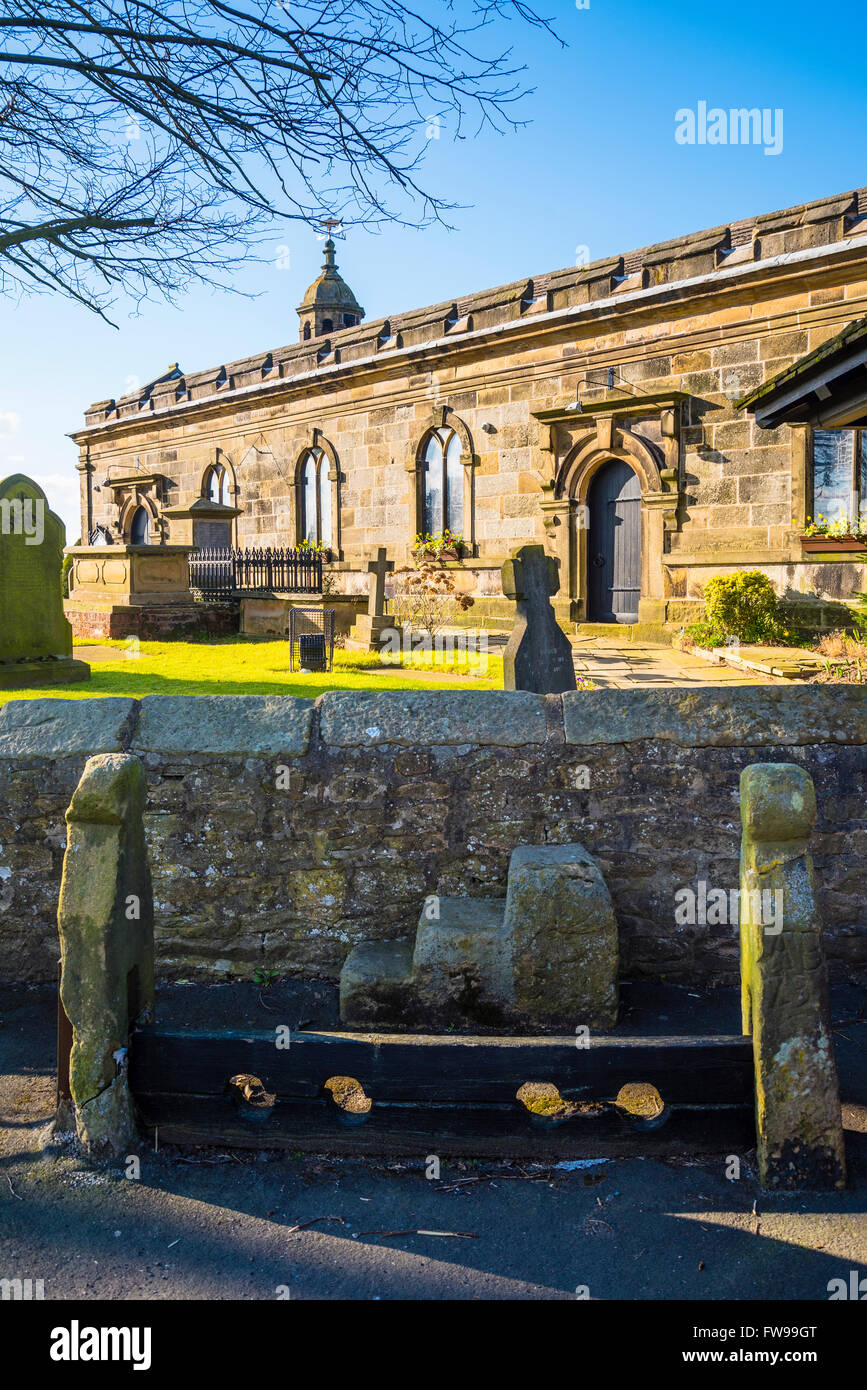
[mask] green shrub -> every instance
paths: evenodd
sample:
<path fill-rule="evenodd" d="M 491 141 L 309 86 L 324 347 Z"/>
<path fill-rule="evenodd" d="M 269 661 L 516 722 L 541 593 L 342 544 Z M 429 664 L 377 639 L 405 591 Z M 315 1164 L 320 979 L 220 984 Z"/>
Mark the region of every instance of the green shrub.
<path fill-rule="evenodd" d="M 61 580 L 62 594 L 64 598 L 69 598 L 69 573 L 74 562 L 74 557 L 66 554 L 63 558 L 61 573 Z"/>
<path fill-rule="evenodd" d="M 856 591 L 852 596 L 857 602 L 857 606 L 852 613 L 853 626 L 852 630 L 861 641 L 867 642 L 867 592 Z"/>
<path fill-rule="evenodd" d="M 726 642 L 726 633 L 716 626 L 705 622 L 700 622 L 686 627 L 685 634 L 694 645 L 706 648 L 715 648 L 725 646 Z"/>
<path fill-rule="evenodd" d="M 707 626 L 724 634 L 724 638 L 735 637 L 746 643 L 781 642 L 790 636 L 780 619 L 777 597 L 770 580 L 761 571 L 751 570 L 713 578 L 704 587 L 704 600 Z"/>

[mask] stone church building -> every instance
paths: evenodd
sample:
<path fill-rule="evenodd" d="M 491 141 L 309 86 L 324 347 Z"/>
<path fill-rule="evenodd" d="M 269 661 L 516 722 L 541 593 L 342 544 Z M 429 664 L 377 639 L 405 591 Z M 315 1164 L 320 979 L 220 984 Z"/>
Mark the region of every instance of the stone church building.
<path fill-rule="evenodd" d="M 326 242 L 324 266 L 299 306 L 298 342 L 192 373 L 175 364 L 136 393 L 90 405 L 78 444 L 83 548 L 76 549 L 72 611 L 83 623 L 86 612 L 110 606 L 112 586 L 129 589 L 129 560 L 145 546 L 150 576 L 138 588 L 157 606 L 187 562 L 182 546 L 282 547 L 317 541 L 328 550 L 338 593 L 364 592 L 367 560 L 378 545 L 401 563 L 419 534 L 450 530 L 464 538 L 463 558 L 454 564 L 461 586 L 477 597 L 469 621 L 493 624 L 512 615 L 500 587 L 500 567 L 511 551 L 529 541 L 542 542 L 559 561 L 558 616 L 563 623 L 640 622 L 645 632 L 695 619 L 707 578 L 734 569 L 760 567 L 808 621 L 821 625 L 822 608 L 867 587 L 858 547 L 805 545 L 809 517 L 867 516 L 867 453 L 860 432 L 785 425 L 762 430 L 738 402 L 867 312 L 867 189 L 860 189 L 370 322 L 338 269 L 333 241 Z"/>

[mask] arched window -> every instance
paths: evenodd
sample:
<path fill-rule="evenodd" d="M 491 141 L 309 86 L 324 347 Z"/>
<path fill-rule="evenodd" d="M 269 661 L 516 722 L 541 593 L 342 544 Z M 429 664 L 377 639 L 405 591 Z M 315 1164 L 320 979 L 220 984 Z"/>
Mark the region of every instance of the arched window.
<path fill-rule="evenodd" d="M 145 507 L 139 506 L 133 514 L 130 525 L 130 545 L 151 545 L 150 528 L 150 515 Z"/>
<path fill-rule="evenodd" d="M 457 535 L 462 535 L 464 526 L 464 469 L 461 459 L 462 448 L 460 438 L 454 430 L 444 426 L 431 432 L 423 452 L 424 476 L 422 528 L 425 533 L 436 534 L 446 529 Z"/>
<path fill-rule="evenodd" d="M 310 321 L 305 321 L 303 328 L 303 340 L 308 341 L 311 336 L 311 330 Z"/>
<path fill-rule="evenodd" d="M 326 334 L 334 332 L 333 325 L 333 320 L 330 318 L 326 318 L 322 320 L 321 332 Z"/>
<path fill-rule="evenodd" d="M 300 536 L 311 545 L 318 543 L 326 547 L 331 547 L 333 534 L 331 481 L 329 476 L 330 462 L 322 447 L 308 449 L 301 460 L 299 471 Z"/>
<path fill-rule="evenodd" d="M 212 466 L 205 476 L 203 488 L 203 495 L 208 498 L 211 502 L 225 505 L 227 501 L 227 476 L 225 468 L 221 466 Z"/>

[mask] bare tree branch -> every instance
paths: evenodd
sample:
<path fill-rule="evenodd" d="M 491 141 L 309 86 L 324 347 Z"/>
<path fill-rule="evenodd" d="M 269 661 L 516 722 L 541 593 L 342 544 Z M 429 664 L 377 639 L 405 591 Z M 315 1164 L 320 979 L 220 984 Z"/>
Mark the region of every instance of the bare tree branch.
<path fill-rule="evenodd" d="M 391 220 L 415 226 L 443 217 L 449 205 L 418 182 L 429 121 L 457 138 L 467 117 L 502 131 L 517 127 L 516 104 L 527 94 L 511 52 L 488 48 L 492 25 L 510 20 L 552 31 L 524 0 L 427 0 L 418 10 L 399 0 L 17 0 L 0 0 L 0 289 L 15 295 L 31 289 L 60 291 L 102 314 L 120 294 L 140 301 L 154 291 L 170 297 L 193 279 L 225 286 L 230 266 L 249 256 L 276 218 L 315 223 L 337 214 L 345 225 L 373 225 Z"/>

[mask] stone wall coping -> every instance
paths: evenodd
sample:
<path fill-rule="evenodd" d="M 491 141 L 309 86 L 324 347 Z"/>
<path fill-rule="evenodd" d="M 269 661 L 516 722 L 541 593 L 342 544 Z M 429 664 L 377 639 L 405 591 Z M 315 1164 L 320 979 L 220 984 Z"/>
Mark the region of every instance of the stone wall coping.
<path fill-rule="evenodd" d="M 333 691 L 319 697 L 322 739 L 325 743 L 342 747 L 355 746 L 368 747 L 391 743 L 405 746 L 432 745 L 476 745 L 513 747 L 546 742 L 545 697 L 528 692 L 443 691 L 371 692 Z"/>
<path fill-rule="evenodd" d="M 196 551 L 199 547 L 189 544 L 160 544 L 134 545 L 122 543 L 92 546 L 81 544 L 64 547 L 64 554 L 76 557 L 89 558 L 96 555 L 107 558 L 116 558 L 120 556 L 137 556 L 142 555 L 146 557 L 186 554 Z"/>
<path fill-rule="evenodd" d="M 142 754 L 274 756 L 302 757 L 313 747 L 357 748 L 438 746 L 527 747 L 555 741 L 582 748 L 656 740 L 688 747 L 791 747 L 821 744 L 867 745 L 867 690 L 857 686 L 793 685 L 678 689 L 577 691 L 553 698 L 520 691 L 329 691 L 314 700 L 285 696 L 226 695 L 196 696 L 150 695 L 139 701 L 125 698 L 12 700 L 0 708 L 0 760 L 55 758 L 124 751 Z"/>
<path fill-rule="evenodd" d="M 313 700 L 292 697 L 243 695 L 186 696 L 150 695 L 141 700 L 139 721 L 129 749 L 133 752 L 258 754 L 298 757 L 307 753 L 313 719 Z"/>
<path fill-rule="evenodd" d="M 867 744 L 867 690 L 856 686 L 797 685 L 791 686 L 702 687 L 694 691 L 671 688 L 660 690 L 609 690 L 566 693 L 562 698 L 566 743 L 585 746 L 636 742 L 650 738 L 672 742 L 687 747 L 778 747 L 828 743 Z"/>
<path fill-rule="evenodd" d="M 12 700 L 0 707 L 0 759 L 47 758 L 121 752 L 139 703 L 131 698 L 111 698 L 101 699 L 52 699 Z"/>

